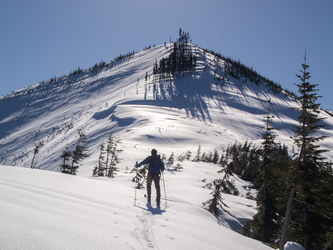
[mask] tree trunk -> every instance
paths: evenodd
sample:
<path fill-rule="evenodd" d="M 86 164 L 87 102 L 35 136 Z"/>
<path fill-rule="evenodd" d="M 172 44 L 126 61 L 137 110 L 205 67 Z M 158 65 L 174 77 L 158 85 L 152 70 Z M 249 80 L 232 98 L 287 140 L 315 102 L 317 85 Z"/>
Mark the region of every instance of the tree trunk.
<path fill-rule="evenodd" d="M 303 228 L 305 232 L 303 243 L 303 247 L 306 249 L 310 248 L 309 247 L 309 243 L 308 226 L 308 208 L 306 204 L 304 204 L 303 211 L 304 215 L 303 213 Z"/>
<path fill-rule="evenodd" d="M 296 189 L 297 188 L 293 187 L 290 192 L 289 198 L 286 211 L 284 223 L 282 232 L 280 242 L 279 250 L 283 250 L 284 249 L 284 245 L 286 242 L 288 227 L 289 227 L 290 217 L 291 210 L 293 198 L 295 194 Z"/>
<path fill-rule="evenodd" d="M 328 250 L 330 246 L 333 242 L 333 239 L 324 249 L 324 250 Z"/>
<path fill-rule="evenodd" d="M 33 164 L 34 166 L 34 160 L 36 155 L 36 151 L 33 156 L 33 158 L 31 164 L 31 168 L 34 168 Z"/>

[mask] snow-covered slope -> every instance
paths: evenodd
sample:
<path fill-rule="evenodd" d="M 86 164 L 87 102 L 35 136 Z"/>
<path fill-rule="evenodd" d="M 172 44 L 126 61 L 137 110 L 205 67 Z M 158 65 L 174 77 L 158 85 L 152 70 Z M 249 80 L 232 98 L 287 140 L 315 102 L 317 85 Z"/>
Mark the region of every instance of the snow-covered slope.
<path fill-rule="evenodd" d="M 212 180 L 217 178 L 218 165 L 188 161 L 182 162 L 183 168 L 180 172 L 165 171 L 165 177 L 168 199 L 163 201 L 161 211 L 146 206 L 143 196 L 144 191 L 137 190 L 137 200 L 134 204 L 135 188 L 132 182 L 133 174 L 129 173 L 135 162 L 144 159 L 153 147 L 167 157 L 174 152 L 176 158 L 188 151 L 195 155 L 200 144 L 202 152 L 221 150 L 231 143 L 249 141 L 259 145 L 269 99 L 274 117 L 273 124 L 277 129 L 277 140 L 292 148 L 293 125 L 297 124 L 297 111 L 289 109 L 297 105 L 292 99 L 282 94 L 274 94 L 262 85 L 257 86 L 246 79 L 238 80 L 224 73 L 225 62 L 195 46 L 197 66 L 195 71 L 177 79 L 160 79 L 152 74 L 153 65 L 172 51 L 172 45 L 155 47 L 95 69 L 16 91 L 0 98 L 0 165 L 26 167 L 22 168 L 0 166 L 0 196 L 1 204 L 0 248 L 7 249 L 117 249 L 262 249 L 267 248 L 260 243 L 242 236 L 234 231 L 255 214 L 255 202 L 241 197 L 225 195 L 225 203 L 230 206 L 229 213 L 222 213 L 219 223 L 201 204 L 210 198 L 209 191 L 203 188 L 203 179 Z M 59 171 L 60 155 L 67 146 L 72 150 L 77 141 L 80 128 L 84 130 L 88 140 L 89 157 L 82 162 L 76 177 L 53 172 L 29 169 L 32 161 L 35 143 L 44 142 L 35 159 L 37 169 Z M 118 166 L 120 170 L 116 178 L 91 178 L 92 171 L 98 161 L 99 146 L 111 133 L 122 140 L 120 157 L 122 161 Z M 330 137 L 320 144 L 327 149 L 333 149 L 333 118 L 321 111 L 326 127 L 319 132 Z M 235 177 L 237 185 L 243 196 L 247 192 L 243 187 L 248 185 Z M 326 155 L 332 160 L 332 152 Z"/>
<path fill-rule="evenodd" d="M 95 72 L 87 71 L 73 76 L 60 78 L 56 81 L 43 83 L 3 96 L 0 100 L 0 130 L 1 164 L 30 167 L 33 155 L 33 150 L 37 142 L 43 141 L 44 145 L 37 156 L 37 168 L 58 171 L 61 153 L 67 146 L 71 147 L 77 142 L 79 129 L 83 129 L 87 135 L 90 157 L 83 162 L 77 174 L 89 177 L 98 159 L 99 144 L 111 133 L 115 136 L 120 137 L 123 142 L 120 146 L 124 151 L 121 156 L 123 160 L 119 168 L 132 167 L 134 162 L 148 153 L 154 147 L 167 156 L 174 152 L 178 155 L 189 150 L 195 153 L 200 143 L 203 151 L 225 148 L 229 143 L 249 141 L 259 144 L 262 131 L 259 127 L 263 125 L 269 99 L 271 103 L 272 113 L 275 117 L 273 122 L 278 134 L 277 140 L 292 146 L 293 125 L 297 124 L 298 113 L 289 108 L 297 105 L 293 100 L 281 94 L 274 94 L 262 86 L 258 86 L 245 79 L 238 80 L 224 73 L 225 62 L 208 53 L 204 53 L 199 47 L 194 48 L 197 59 L 196 71 L 181 78 L 161 80 L 153 76 L 152 71 L 154 63 L 169 55 L 173 45 L 163 45 L 149 49 L 100 68 Z M 325 127 L 320 133 L 330 136 L 322 144 L 324 148 L 333 149 L 333 118 L 322 112 L 321 116 L 326 116 Z M 225 80 L 217 81 L 219 77 Z M 145 74 L 150 75 L 146 80 Z"/>
<path fill-rule="evenodd" d="M 134 174 L 129 173 L 122 173 L 116 178 L 111 180 L 106 178 L 88 178 L 26 168 L 0 166 L 0 221 L 0 248 L 8 250 L 13 249 L 124 249 L 255 249 L 271 249 L 257 241 L 242 236 L 229 228 L 229 224 L 236 229 L 243 220 L 250 219 L 255 212 L 255 201 L 250 200 L 235 196 L 225 195 L 225 202 L 229 204 L 230 208 L 229 214 L 225 214 L 224 226 L 220 225 L 214 216 L 201 207 L 201 203 L 207 199 L 209 191 L 202 188 L 203 184 L 199 180 L 203 178 L 210 179 L 215 177 L 218 167 L 213 165 L 188 164 L 178 173 L 165 172 L 165 184 L 167 192 L 167 202 L 164 200 L 166 190 L 162 189 L 162 200 L 160 209 L 155 208 L 154 204 L 147 206 L 143 195 L 144 191 L 138 190 L 135 198 L 134 184 L 130 181 Z"/>

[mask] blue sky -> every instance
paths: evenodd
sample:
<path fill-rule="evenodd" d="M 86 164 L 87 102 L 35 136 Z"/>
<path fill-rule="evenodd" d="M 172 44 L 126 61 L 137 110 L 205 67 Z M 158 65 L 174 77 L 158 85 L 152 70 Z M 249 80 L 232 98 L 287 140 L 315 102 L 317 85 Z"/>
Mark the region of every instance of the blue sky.
<path fill-rule="evenodd" d="M 291 91 L 298 91 L 293 83 L 299 82 L 295 75 L 300 69 L 306 49 L 311 77 L 310 82 L 319 84 L 319 93 L 322 97 L 318 102 L 326 109 L 333 110 L 333 81 L 331 76 L 333 52 L 333 1 L 329 0 L 312 1 L 308 0 L 232 0 L 171 0 L 167 1 L 151 0 L 124 0 L 120 1 L 108 0 L 59 0 L 55 1 L 41 0 L 1 0 L 0 8 L 0 95 L 47 80 L 52 77 L 66 75 L 78 67 L 86 69 L 101 61 L 109 61 L 121 54 L 125 54 L 131 51 L 141 51 L 148 45 L 159 45 L 177 39 L 179 28 L 189 32 L 193 43 L 203 48 L 210 49 L 240 61 L 247 66 L 252 67 L 260 74 L 280 84 Z"/>

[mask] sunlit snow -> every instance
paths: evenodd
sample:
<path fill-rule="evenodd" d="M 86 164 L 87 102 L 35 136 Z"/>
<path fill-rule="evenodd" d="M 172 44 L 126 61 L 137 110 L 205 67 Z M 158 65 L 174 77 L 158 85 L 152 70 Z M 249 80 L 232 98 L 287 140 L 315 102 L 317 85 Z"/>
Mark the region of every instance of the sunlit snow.
<path fill-rule="evenodd" d="M 93 73 L 86 71 L 79 75 L 61 78 L 58 82 L 41 84 L 3 96 L 0 100 L 0 141 L 1 153 L 0 166 L 0 196 L 1 204 L 0 249 L 224 249 L 269 249 L 264 244 L 242 236 L 236 232 L 246 220 L 251 219 L 256 212 L 255 201 L 244 198 L 248 184 L 234 176 L 242 195 L 238 196 L 225 195 L 225 202 L 229 207 L 218 220 L 203 207 L 201 203 L 210 198 L 208 190 L 203 188 L 203 179 L 212 180 L 217 177 L 218 165 L 189 161 L 181 162 L 183 169 L 179 172 L 165 171 L 165 179 L 167 200 L 163 200 L 161 210 L 145 206 L 144 191 L 138 190 L 135 198 L 132 168 L 136 162 L 147 156 L 153 147 L 168 158 L 173 153 L 177 157 L 191 150 L 193 159 L 200 144 L 203 153 L 216 149 L 221 153 L 227 146 L 236 142 L 242 143 L 248 141 L 260 146 L 263 123 L 270 99 L 274 126 L 278 135 L 276 140 L 292 148 L 293 125 L 297 125 L 298 111 L 289 109 L 298 105 L 293 100 L 282 94 L 274 94 L 263 86 L 240 80 L 227 76 L 223 83 L 216 79 L 224 76 L 223 68 L 224 62 L 196 47 L 197 66 L 195 71 L 182 77 L 159 79 L 152 74 L 153 65 L 163 57 L 167 57 L 173 47 L 169 45 L 151 48 Z M 92 172 L 98 161 L 99 146 L 111 133 L 123 140 L 119 146 L 123 151 L 120 155 L 119 174 L 114 178 L 92 178 Z M 90 157 L 81 162 L 77 177 L 59 173 L 60 155 L 66 147 L 72 148 L 77 141 L 80 128 L 86 133 Z M 333 118 L 324 112 L 319 115 L 327 118 L 323 123 L 327 126 L 318 134 L 329 136 L 321 144 L 324 148 L 333 149 Z M 36 169 L 30 169 L 35 143 L 43 141 L 44 145 L 36 156 Z M 330 151 L 326 157 L 333 158 Z"/>

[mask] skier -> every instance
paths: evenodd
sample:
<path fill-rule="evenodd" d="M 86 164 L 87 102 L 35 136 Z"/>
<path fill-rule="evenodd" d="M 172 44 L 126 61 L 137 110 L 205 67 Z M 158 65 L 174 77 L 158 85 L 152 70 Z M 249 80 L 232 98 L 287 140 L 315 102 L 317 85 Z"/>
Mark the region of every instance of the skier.
<path fill-rule="evenodd" d="M 147 178 L 147 187 L 148 203 L 152 202 L 151 201 L 151 187 L 152 181 L 154 181 L 156 190 L 156 202 L 158 207 L 160 207 L 160 199 L 161 195 L 160 186 L 160 175 L 164 170 L 164 164 L 162 160 L 160 159 L 160 155 L 157 155 L 157 150 L 152 148 L 151 152 L 151 156 L 149 156 L 144 160 L 136 165 L 137 168 L 145 164 L 149 164 L 149 166 Z"/>

